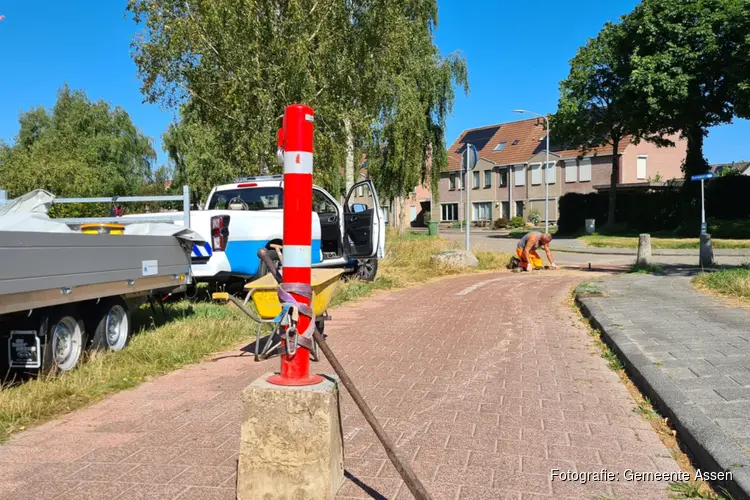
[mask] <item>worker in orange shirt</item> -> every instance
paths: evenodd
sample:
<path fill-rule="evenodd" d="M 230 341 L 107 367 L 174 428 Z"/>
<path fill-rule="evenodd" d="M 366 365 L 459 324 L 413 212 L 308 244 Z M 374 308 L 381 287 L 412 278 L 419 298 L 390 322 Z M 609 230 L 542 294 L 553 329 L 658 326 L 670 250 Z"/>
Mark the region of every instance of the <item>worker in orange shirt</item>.
<path fill-rule="evenodd" d="M 552 239 L 551 235 L 547 233 L 543 234 L 539 232 L 529 232 L 521 238 L 517 246 L 516 252 L 518 261 L 517 265 L 523 270 L 530 271 L 544 267 L 544 264 L 537 251 L 539 247 L 543 247 L 550 265 L 551 269 L 558 269 L 558 267 L 554 262 L 549 245 Z"/>

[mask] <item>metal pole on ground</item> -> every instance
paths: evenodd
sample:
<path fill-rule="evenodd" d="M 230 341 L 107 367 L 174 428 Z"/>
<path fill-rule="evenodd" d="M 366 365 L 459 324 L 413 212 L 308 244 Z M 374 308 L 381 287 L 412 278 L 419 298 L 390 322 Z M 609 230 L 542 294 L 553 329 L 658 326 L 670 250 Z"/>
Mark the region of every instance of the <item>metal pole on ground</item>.
<path fill-rule="evenodd" d="M 701 231 L 700 235 L 706 234 L 706 230 L 705 207 L 705 202 L 704 183 L 704 179 L 701 179 Z"/>
<path fill-rule="evenodd" d="M 467 169 L 466 174 L 466 182 L 467 186 L 466 195 L 466 206 L 465 210 L 466 218 L 465 248 L 468 253 L 470 250 L 470 236 L 471 208 L 470 201 L 471 179 L 470 173 L 473 173 Z M 467 149 L 468 151 L 468 144 Z"/>
<path fill-rule="evenodd" d="M 310 285 L 311 281 L 312 204 L 313 140 L 314 111 L 309 106 L 298 104 L 287 106 L 284 114 L 282 131 L 279 137 L 283 149 L 284 171 L 283 210 L 283 262 L 282 277 L 283 283 L 292 283 Z M 310 354 L 308 349 L 300 344 L 291 356 L 285 351 L 281 356 L 281 365 L 280 374 L 269 377 L 268 382 L 279 385 L 312 385 L 323 381 L 322 376 L 310 374 Z M 310 318 L 300 313 L 297 326 L 298 333 L 304 332 L 310 324 Z M 299 302 L 311 306 L 310 298 L 293 293 L 293 297 Z"/>
<path fill-rule="evenodd" d="M 543 170 L 545 177 L 545 233 L 549 233 L 549 184 L 548 179 L 550 143 L 550 130 L 548 117 L 544 116 L 547 125 L 546 144 L 546 160 L 545 167 Z"/>

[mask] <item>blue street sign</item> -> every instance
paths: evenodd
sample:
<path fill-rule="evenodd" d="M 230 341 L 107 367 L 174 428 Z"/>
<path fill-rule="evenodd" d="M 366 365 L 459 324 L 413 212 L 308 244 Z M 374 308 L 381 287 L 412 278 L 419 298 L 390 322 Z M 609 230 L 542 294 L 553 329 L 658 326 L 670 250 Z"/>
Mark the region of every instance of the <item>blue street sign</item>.
<path fill-rule="evenodd" d="M 476 165 L 478 161 L 478 153 L 476 147 L 472 144 L 466 144 L 466 147 L 462 155 L 462 168 L 465 172 L 473 169 Z"/>
<path fill-rule="evenodd" d="M 711 179 L 715 177 L 715 173 L 706 173 L 708 174 L 704 174 L 691 176 L 690 180 L 693 181 L 699 181 Z"/>

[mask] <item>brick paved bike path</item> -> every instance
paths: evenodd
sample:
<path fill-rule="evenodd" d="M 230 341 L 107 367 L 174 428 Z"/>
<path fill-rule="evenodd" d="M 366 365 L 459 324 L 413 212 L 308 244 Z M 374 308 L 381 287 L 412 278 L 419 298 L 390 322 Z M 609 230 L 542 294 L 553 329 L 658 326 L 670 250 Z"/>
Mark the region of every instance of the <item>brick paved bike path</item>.
<path fill-rule="evenodd" d="M 667 498 L 667 483 L 617 481 L 580 483 L 551 480 L 551 469 L 586 471 L 608 470 L 679 471 L 678 467 L 647 422 L 633 412 L 634 402 L 617 376 L 589 346 L 591 339 L 565 300 L 581 276 L 570 273 L 530 275 L 505 273 L 454 278 L 388 294 L 335 310 L 327 329 L 332 347 L 379 418 L 435 499 Z M 278 367 L 278 358 L 257 364 L 237 350 L 218 355 L 212 360 L 174 372 L 65 417 L 18 434 L 0 448 L 0 499 L 144 499 L 233 499 L 242 407 L 240 391 L 259 375 Z M 412 498 L 363 418 L 342 387 L 342 410 L 345 444 L 345 464 L 349 477 L 338 498 Z M 324 362 L 313 365 L 318 372 L 332 372 Z"/>

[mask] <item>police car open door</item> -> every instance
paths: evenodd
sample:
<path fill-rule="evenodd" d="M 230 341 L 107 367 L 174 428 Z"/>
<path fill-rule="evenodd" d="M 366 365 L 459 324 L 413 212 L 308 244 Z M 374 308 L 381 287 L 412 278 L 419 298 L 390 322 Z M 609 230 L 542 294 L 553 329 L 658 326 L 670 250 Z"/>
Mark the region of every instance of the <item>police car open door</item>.
<path fill-rule="evenodd" d="M 379 256 L 384 248 L 385 230 L 385 224 L 376 191 L 370 179 L 354 184 L 347 195 L 343 209 L 344 213 L 345 230 L 344 245 L 345 252 L 348 257 L 359 259 L 365 259 Z"/>

